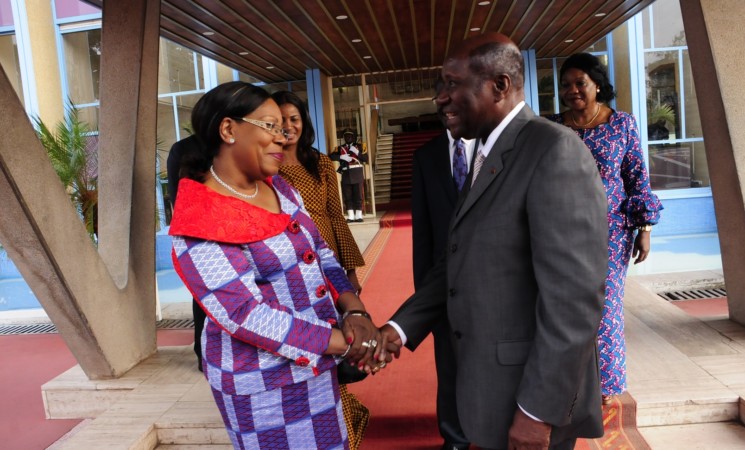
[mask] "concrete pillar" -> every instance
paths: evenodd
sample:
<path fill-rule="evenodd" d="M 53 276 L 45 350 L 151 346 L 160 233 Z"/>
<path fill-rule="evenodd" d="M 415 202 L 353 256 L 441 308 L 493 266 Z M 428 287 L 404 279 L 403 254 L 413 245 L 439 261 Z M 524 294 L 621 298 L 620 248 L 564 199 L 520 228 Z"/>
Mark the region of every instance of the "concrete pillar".
<path fill-rule="evenodd" d="M 103 10 L 100 149 L 99 162 L 99 252 L 95 248 L 70 202 L 5 73 L 0 73 L 0 130 L 0 203 L 4 206 L 0 218 L 0 241 L 47 312 L 88 377 L 94 379 L 118 377 L 156 351 L 155 328 L 155 151 L 159 19 L 160 1 L 132 0 L 126 2 L 106 2 Z"/>
<path fill-rule="evenodd" d="M 728 298 L 730 319 L 745 325 L 745 257 L 745 204 L 742 197 L 745 186 L 745 126 L 745 90 L 741 80 L 745 72 L 745 61 L 742 57 L 742 50 L 745 46 L 745 34 L 742 29 L 745 15 L 745 2 L 738 0 L 680 0 L 682 13 L 706 146 L 706 155 L 711 177 L 712 190 L 720 242 L 724 275 Z"/>

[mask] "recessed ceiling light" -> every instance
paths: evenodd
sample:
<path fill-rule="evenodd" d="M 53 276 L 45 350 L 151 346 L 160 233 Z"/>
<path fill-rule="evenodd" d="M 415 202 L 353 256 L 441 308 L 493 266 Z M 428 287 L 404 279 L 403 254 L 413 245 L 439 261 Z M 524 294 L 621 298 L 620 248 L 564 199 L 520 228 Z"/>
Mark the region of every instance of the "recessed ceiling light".
<path fill-rule="evenodd" d="M 567 43 L 571 43 L 575 41 L 572 39 L 568 39 L 563 42 Z"/>
<path fill-rule="evenodd" d="M 202 34 L 206 36 L 210 36 L 214 35 L 214 32 L 212 31 L 206 31 L 202 33 Z"/>
<path fill-rule="evenodd" d="M 477 4 L 480 6 L 486 6 L 490 4 L 492 2 L 488 1 L 481 1 Z"/>
<path fill-rule="evenodd" d="M 249 54 L 249 52 L 245 51 L 241 51 L 243 52 L 239 52 L 239 55 L 244 56 Z"/>
<path fill-rule="evenodd" d="M 276 68 L 273 66 L 267 66 L 266 69 L 270 70 Z"/>
<path fill-rule="evenodd" d="M 340 15 L 336 16 L 336 19 L 339 20 L 344 20 L 348 19 L 348 16 L 346 15 Z"/>
<path fill-rule="evenodd" d="M 482 28 L 478 27 L 473 27 L 475 28 L 470 28 L 470 31 L 474 32 L 477 31 L 478 31 Z"/>
<path fill-rule="evenodd" d="M 369 55 L 365 55 L 364 57 L 363 55 L 363 59 L 369 59 L 373 58 Z"/>
<path fill-rule="evenodd" d="M 603 12 L 595 14 L 595 17 L 601 17 L 606 16 L 606 13 L 601 13 Z"/>
<path fill-rule="evenodd" d="M 356 43 L 360 43 L 361 41 L 361 39 L 352 39 L 352 41 L 350 42 Z"/>

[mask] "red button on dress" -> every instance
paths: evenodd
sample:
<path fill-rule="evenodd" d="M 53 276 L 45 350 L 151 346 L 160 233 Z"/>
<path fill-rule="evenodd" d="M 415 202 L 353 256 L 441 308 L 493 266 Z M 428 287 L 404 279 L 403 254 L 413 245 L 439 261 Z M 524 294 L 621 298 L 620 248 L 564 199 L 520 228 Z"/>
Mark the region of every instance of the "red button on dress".
<path fill-rule="evenodd" d="M 316 295 L 318 298 L 322 298 L 323 297 L 327 294 L 327 290 L 325 285 L 321 285 L 317 287 L 316 291 Z"/>
<path fill-rule="evenodd" d="M 306 250 L 303 254 L 302 259 L 303 257 L 303 261 L 307 264 L 311 264 L 315 259 L 315 255 L 313 251 L 311 250 Z"/>
<path fill-rule="evenodd" d="M 310 361 L 309 360 L 307 357 L 301 356 L 296 359 L 296 364 L 303 367 L 308 365 Z"/>
<path fill-rule="evenodd" d="M 288 228 L 291 233 L 296 234 L 300 231 L 300 226 L 298 221 L 297 220 L 293 220 L 288 224 Z"/>

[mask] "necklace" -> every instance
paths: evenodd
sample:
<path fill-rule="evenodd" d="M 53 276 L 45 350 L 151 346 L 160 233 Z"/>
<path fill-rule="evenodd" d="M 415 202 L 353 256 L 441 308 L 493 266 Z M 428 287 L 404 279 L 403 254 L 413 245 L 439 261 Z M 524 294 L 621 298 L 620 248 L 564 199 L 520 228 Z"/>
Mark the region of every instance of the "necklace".
<path fill-rule="evenodd" d="M 581 125 L 576 122 L 575 117 L 573 111 L 570 111 L 570 116 L 571 114 L 572 121 L 576 128 L 586 128 L 596 120 L 599 114 L 601 108 L 599 103 L 598 103 L 596 112 L 590 121 L 586 123 Z"/>
<path fill-rule="evenodd" d="M 217 182 L 229 191 L 235 195 L 241 198 L 250 200 L 256 197 L 259 191 L 259 187 L 258 182 L 255 182 L 255 190 L 253 194 L 249 195 L 239 192 L 230 186 L 218 177 L 215 172 L 213 166 L 210 166 L 210 172 L 211 174 Z"/>

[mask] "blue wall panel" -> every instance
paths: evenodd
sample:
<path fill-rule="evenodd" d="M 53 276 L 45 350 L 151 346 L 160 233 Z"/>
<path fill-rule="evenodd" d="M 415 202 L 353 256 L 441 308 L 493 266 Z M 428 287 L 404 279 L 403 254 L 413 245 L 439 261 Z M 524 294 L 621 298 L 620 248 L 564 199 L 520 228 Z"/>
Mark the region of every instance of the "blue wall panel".
<path fill-rule="evenodd" d="M 653 234 L 663 236 L 684 235 L 704 233 L 717 233 L 717 227 L 712 196 L 695 198 L 661 199 L 664 209 L 661 213 L 661 218 L 660 222 L 654 229 Z"/>

